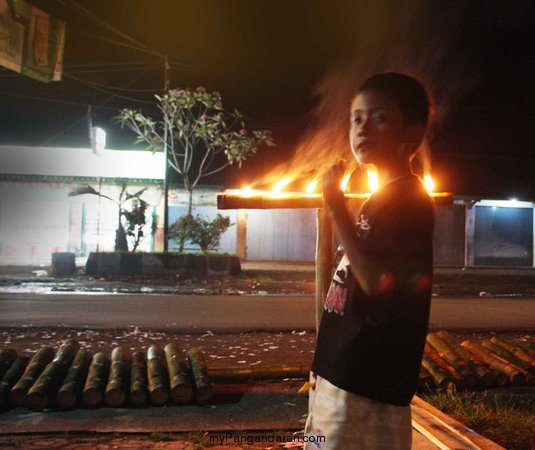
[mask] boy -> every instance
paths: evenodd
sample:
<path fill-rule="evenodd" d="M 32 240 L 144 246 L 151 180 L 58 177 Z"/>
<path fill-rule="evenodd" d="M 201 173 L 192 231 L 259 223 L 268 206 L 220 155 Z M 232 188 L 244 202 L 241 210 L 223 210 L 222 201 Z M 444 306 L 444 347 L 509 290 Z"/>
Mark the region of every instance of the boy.
<path fill-rule="evenodd" d="M 327 449 L 331 450 L 410 449 L 412 432 L 409 403 L 416 389 L 428 325 L 432 277 L 432 237 L 434 222 L 434 206 L 420 179 L 411 172 L 411 161 L 426 132 L 429 114 L 429 101 L 423 86 L 413 78 L 398 73 L 386 73 L 373 76 L 361 85 L 351 105 L 350 143 L 353 155 L 361 165 L 374 164 L 382 187 L 361 207 L 356 224 L 345 206 L 343 194 L 339 188 L 342 169 L 336 166 L 329 170 L 323 180 L 323 198 L 345 252 L 336 271 L 324 304 L 324 310 L 319 330 L 311 375 L 315 387 L 310 390 L 309 411 L 305 432 L 310 442 L 305 444 L 305 449 Z M 324 443 L 313 439 L 325 435 Z"/>

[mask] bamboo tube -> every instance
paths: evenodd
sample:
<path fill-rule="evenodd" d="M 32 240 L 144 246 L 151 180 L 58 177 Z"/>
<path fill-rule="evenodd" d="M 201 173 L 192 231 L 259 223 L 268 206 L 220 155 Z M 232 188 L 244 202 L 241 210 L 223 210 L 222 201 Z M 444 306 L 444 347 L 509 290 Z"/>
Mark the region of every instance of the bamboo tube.
<path fill-rule="evenodd" d="M 461 384 L 467 388 L 474 388 L 478 383 L 478 378 L 472 371 L 463 359 L 459 357 L 449 345 L 441 337 L 434 333 L 429 333 L 426 339 L 438 352 L 441 357 L 458 373 Z"/>
<path fill-rule="evenodd" d="M 146 404 L 148 396 L 147 385 L 147 365 L 145 357 L 142 352 L 134 352 L 132 355 L 131 366 L 130 402 L 136 406 L 141 406 Z"/>
<path fill-rule="evenodd" d="M 256 379 L 287 378 L 309 378 L 310 367 L 308 365 L 290 364 L 288 365 L 256 366 L 252 367 L 238 367 L 218 368 L 208 369 L 208 375 L 210 379 L 216 381 Z"/>
<path fill-rule="evenodd" d="M 170 398 L 174 403 L 183 404 L 190 403 L 193 399 L 193 388 L 189 370 L 182 358 L 180 350 L 176 343 L 169 343 L 164 348 L 165 357 L 168 370 L 170 386 Z"/>
<path fill-rule="evenodd" d="M 61 385 L 67 373 L 69 367 L 73 360 L 78 349 L 78 345 L 75 340 L 69 339 L 62 344 L 56 353 L 54 359 L 49 363 L 29 390 L 26 399 L 26 406 L 31 410 L 36 411 L 40 411 L 47 407 L 56 394 L 57 390 Z"/>
<path fill-rule="evenodd" d="M 502 387 L 505 386 L 509 383 L 509 379 L 507 375 L 504 373 L 496 369 L 490 368 L 491 372 L 494 378 L 494 385 L 498 387 Z"/>
<path fill-rule="evenodd" d="M 104 352 L 97 352 L 93 357 L 89 368 L 87 377 L 82 394 L 82 398 L 85 405 L 89 407 L 97 407 L 101 405 L 103 401 L 104 395 L 103 393 L 106 383 L 109 366 L 109 360 Z"/>
<path fill-rule="evenodd" d="M 496 377 L 493 374 L 487 365 L 483 364 L 474 358 L 465 348 L 461 347 L 447 331 L 442 330 L 436 333 L 441 338 L 448 344 L 459 357 L 463 359 L 468 366 L 478 377 L 482 387 L 487 388 L 497 383 Z M 502 373 L 497 382 L 502 382 L 507 383 L 507 379 Z"/>
<path fill-rule="evenodd" d="M 12 364 L 15 360 L 17 356 L 16 350 L 6 348 L 2 348 L 0 351 L 0 380 L 1 380 Z"/>
<path fill-rule="evenodd" d="M 119 407 L 125 403 L 127 396 L 128 357 L 126 347 L 119 346 L 114 348 L 111 355 L 111 363 L 108 381 L 105 391 L 105 402 L 108 407 Z"/>
<path fill-rule="evenodd" d="M 149 395 L 152 403 L 156 405 L 163 405 L 169 400 L 169 392 L 161 352 L 157 345 L 151 345 L 148 350 L 147 357 L 147 363 L 148 383 Z"/>
<path fill-rule="evenodd" d="M 445 371 L 450 374 L 451 380 L 458 388 L 462 389 L 466 387 L 463 381 L 462 377 L 457 370 L 445 361 L 439 354 L 430 344 L 426 342 L 426 352 L 427 356 L 435 362 L 439 366 Z"/>
<path fill-rule="evenodd" d="M 60 409 L 65 410 L 73 408 L 78 402 L 87 373 L 90 360 L 90 356 L 88 351 L 82 349 L 78 351 L 70 367 L 65 379 L 56 396 L 56 404 Z"/>
<path fill-rule="evenodd" d="M 25 402 L 27 393 L 35 381 L 39 376 L 46 366 L 54 357 L 54 350 L 50 347 L 41 347 L 32 358 L 20 378 L 10 391 L 9 398 L 10 403 L 15 406 L 23 406 Z"/>
<path fill-rule="evenodd" d="M 505 373 L 513 385 L 523 385 L 525 382 L 525 376 L 516 368 L 490 352 L 486 349 L 476 344 L 469 341 L 464 341 L 460 344 L 472 353 L 476 355 L 487 364 L 493 368 Z"/>
<path fill-rule="evenodd" d="M 29 357 L 20 355 L 15 360 L 4 375 L 0 383 L 0 409 L 8 404 L 8 399 L 9 393 L 13 387 L 21 377 L 25 370 L 29 361 Z"/>
<path fill-rule="evenodd" d="M 520 360 L 502 347 L 487 340 L 482 342 L 482 346 L 501 358 L 506 362 L 517 368 L 522 372 L 525 377 L 525 384 L 530 385 L 535 385 L 535 376 L 529 371 L 531 368 L 529 364 L 524 361 Z"/>
<path fill-rule="evenodd" d="M 525 371 L 530 371 L 531 365 L 525 361 L 519 359 L 513 354 L 507 350 L 503 347 L 488 340 L 484 340 L 481 344 L 483 347 L 502 358 L 512 365 L 517 367 Z"/>
<path fill-rule="evenodd" d="M 430 373 L 423 367 L 421 367 L 420 370 L 418 384 L 419 388 L 425 391 L 427 391 L 432 390 L 435 386 L 434 380 Z"/>
<path fill-rule="evenodd" d="M 490 340 L 494 343 L 502 347 L 514 355 L 519 359 L 531 365 L 532 369 L 531 370 L 535 370 L 535 358 L 521 348 L 517 346 L 499 338 L 494 335 Z"/>
<path fill-rule="evenodd" d="M 432 359 L 428 355 L 424 354 L 422 360 L 422 365 L 429 373 L 433 378 L 438 389 L 442 389 L 446 388 L 452 381 L 448 373 L 441 367 Z"/>
<path fill-rule="evenodd" d="M 198 404 L 202 405 L 210 403 L 213 399 L 214 395 L 210 379 L 208 376 L 206 364 L 202 351 L 198 348 L 191 348 L 187 354 L 195 385 L 195 399 Z"/>

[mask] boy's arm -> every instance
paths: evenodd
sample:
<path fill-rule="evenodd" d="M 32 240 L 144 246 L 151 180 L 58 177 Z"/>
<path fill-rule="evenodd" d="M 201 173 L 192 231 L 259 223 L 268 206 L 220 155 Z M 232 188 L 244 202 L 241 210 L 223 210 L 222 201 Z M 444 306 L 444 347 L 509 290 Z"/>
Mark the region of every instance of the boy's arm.
<path fill-rule="evenodd" d="M 344 195 L 340 188 L 340 182 L 343 169 L 339 166 L 335 166 L 328 171 L 323 180 L 323 193 L 324 203 L 332 218 L 340 239 L 350 263 L 350 268 L 355 278 L 366 295 L 378 295 L 381 291 L 382 278 L 388 271 L 386 261 L 382 262 L 377 258 L 365 253 L 359 244 L 353 219 L 346 208 Z"/>

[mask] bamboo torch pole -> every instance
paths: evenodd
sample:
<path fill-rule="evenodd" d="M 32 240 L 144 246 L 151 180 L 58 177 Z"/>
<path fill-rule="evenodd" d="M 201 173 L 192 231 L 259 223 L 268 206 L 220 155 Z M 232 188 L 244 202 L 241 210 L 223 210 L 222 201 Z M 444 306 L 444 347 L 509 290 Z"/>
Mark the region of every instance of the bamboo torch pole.
<path fill-rule="evenodd" d="M 333 227 L 331 219 L 326 208 L 319 208 L 317 211 L 317 234 L 316 257 L 316 332 L 318 332 L 323 310 L 324 300 L 328 291 L 332 276 L 333 235 Z"/>

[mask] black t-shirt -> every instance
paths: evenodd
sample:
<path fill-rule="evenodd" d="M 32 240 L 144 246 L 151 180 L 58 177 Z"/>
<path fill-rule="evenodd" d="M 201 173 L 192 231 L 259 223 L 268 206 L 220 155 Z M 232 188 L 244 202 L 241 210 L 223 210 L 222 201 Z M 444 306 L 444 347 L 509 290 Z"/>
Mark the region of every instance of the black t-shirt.
<path fill-rule="evenodd" d="M 409 176 L 393 182 L 371 196 L 361 209 L 356 223 L 357 237 L 360 248 L 372 258 L 387 259 L 389 269 L 380 277 L 380 294 L 371 296 L 364 293 L 351 272 L 348 259 L 344 255 L 335 272 L 329 291 L 325 300 L 312 367 L 312 371 L 338 387 L 355 394 L 385 403 L 403 406 L 408 405 L 416 389 L 428 325 L 431 295 L 433 252 L 432 238 L 434 223 L 434 204 L 417 176 Z"/>

